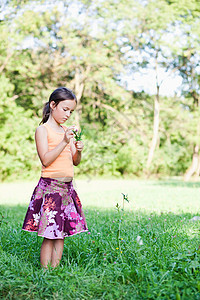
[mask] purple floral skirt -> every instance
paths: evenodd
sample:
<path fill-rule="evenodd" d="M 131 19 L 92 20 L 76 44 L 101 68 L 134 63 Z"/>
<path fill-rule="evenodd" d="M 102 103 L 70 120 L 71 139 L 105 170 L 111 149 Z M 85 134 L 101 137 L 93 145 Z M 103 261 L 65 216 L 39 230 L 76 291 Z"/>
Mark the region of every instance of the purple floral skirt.
<path fill-rule="evenodd" d="M 83 232 L 88 231 L 86 222 L 84 214 L 82 210 L 82 206 L 79 198 L 76 192 L 73 187 L 72 181 L 70 182 L 64 182 L 49 178 L 45 178 L 41 177 L 37 185 L 34 190 L 26 215 L 22 229 L 26 231 L 35 232 L 40 236 L 50 239 L 63 239 L 68 236 L 74 235 Z"/>

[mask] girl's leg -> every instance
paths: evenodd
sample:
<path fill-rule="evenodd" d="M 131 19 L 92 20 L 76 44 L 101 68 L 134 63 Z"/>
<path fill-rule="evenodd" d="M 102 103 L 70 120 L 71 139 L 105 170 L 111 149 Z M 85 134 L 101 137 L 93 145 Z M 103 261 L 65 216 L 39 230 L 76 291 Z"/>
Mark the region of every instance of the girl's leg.
<path fill-rule="evenodd" d="M 64 239 L 56 239 L 55 241 L 54 239 L 53 249 L 51 259 L 51 264 L 53 268 L 54 268 L 59 265 L 60 261 L 62 257 L 64 244 Z"/>
<path fill-rule="evenodd" d="M 49 267 L 47 266 L 50 265 L 51 265 L 52 259 L 52 254 L 53 250 L 54 240 L 49 239 L 45 238 L 44 238 L 42 243 L 40 255 L 40 259 L 41 265 L 45 268 Z"/>

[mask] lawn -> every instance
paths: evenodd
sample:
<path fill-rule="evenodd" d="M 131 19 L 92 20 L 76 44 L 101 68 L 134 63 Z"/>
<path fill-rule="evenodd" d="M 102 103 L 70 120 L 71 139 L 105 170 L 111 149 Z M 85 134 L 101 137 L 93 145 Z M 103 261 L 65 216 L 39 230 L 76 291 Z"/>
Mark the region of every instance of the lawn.
<path fill-rule="evenodd" d="M 184 183 L 178 180 L 159 181 L 113 180 L 88 180 L 77 180 L 75 184 L 82 201 L 90 233 L 85 233 L 65 239 L 64 252 L 60 267 L 45 272 L 40 268 L 39 259 L 39 253 L 42 239 L 31 233 L 21 231 L 22 224 L 32 190 L 35 183 L 9 183 L 0 185 L 0 294 L 0 298 L 7 299 L 128 299 L 200 299 L 200 229 L 200 221 L 190 221 L 195 216 L 200 216 L 200 183 Z M 125 207 L 122 211 L 123 203 L 121 193 L 128 194 L 129 203 L 125 201 Z M 119 209 L 115 208 L 117 203 L 121 205 Z"/>

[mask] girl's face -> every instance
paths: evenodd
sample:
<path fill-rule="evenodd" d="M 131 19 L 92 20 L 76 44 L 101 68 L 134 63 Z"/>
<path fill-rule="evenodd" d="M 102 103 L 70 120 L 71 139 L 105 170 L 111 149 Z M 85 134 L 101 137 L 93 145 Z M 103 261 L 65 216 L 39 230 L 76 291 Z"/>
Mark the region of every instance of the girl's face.
<path fill-rule="evenodd" d="M 53 118 L 54 118 L 57 123 L 62 124 L 67 120 L 68 120 L 74 110 L 75 110 L 76 106 L 76 101 L 74 100 L 64 100 L 60 102 L 59 102 L 57 106 L 55 106 L 55 102 L 53 100 L 50 104 L 51 110 L 52 108 L 51 114 Z"/>

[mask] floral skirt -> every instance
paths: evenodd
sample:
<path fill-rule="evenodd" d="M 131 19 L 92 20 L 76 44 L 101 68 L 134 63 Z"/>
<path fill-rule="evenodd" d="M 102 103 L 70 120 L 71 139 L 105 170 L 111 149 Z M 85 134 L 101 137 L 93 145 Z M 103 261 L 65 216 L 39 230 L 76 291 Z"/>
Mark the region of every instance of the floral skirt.
<path fill-rule="evenodd" d="M 50 239 L 64 239 L 64 237 L 70 236 L 78 233 L 88 231 L 86 222 L 84 214 L 82 210 L 82 206 L 79 198 L 76 192 L 73 187 L 72 181 L 70 182 L 64 182 L 49 178 L 45 178 L 41 177 L 33 193 L 25 218 L 22 229 L 26 231 L 35 232 L 40 236 Z"/>

